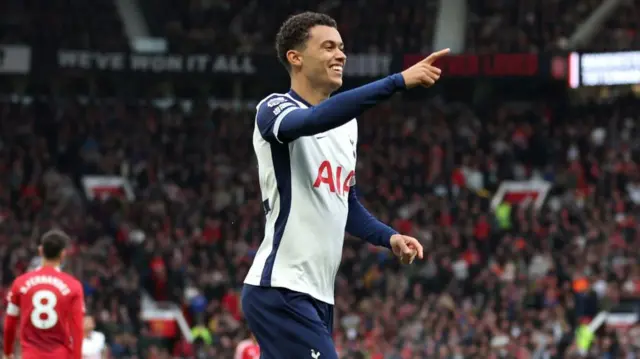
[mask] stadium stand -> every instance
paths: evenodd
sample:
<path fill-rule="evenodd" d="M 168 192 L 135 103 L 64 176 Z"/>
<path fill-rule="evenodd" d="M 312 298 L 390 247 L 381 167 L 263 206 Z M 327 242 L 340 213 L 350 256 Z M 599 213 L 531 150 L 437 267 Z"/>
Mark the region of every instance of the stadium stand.
<path fill-rule="evenodd" d="M 531 82 L 556 80 L 521 77 L 507 81 L 471 77 L 446 80 L 431 97 L 397 98 L 360 117 L 358 185 L 367 207 L 381 219 L 424 243 L 426 260 L 403 268 L 387 253 L 347 237 L 337 284 L 335 341 L 342 358 L 627 358 L 640 356 L 640 270 L 638 266 L 640 202 L 638 94 L 630 88 L 607 88 L 560 95 L 536 88 Z M 235 92 L 235 83 L 219 73 L 188 79 L 117 72 L 55 72 L 55 66 L 39 66 L 56 56 L 37 56 L 31 73 L 1 85 L 0 101 L 0 295 L 17 275 L 38 264 L 35 255 L 39 234 L 52 227 L 62 227 L 75 241 L 65 268 L 83 280 L 88 309 L 95 315 L 99 331 L 106 334 L 111 358 L 231 358 L 237 343 L 248 336 L 238 299 L 240 285 L 263 234 L 263 216 L 251 143 L 255 98 L 275 83 L 246 76 Z M 292 11 L 318 7 L 317 2 L 280 2 L 188 1 L 140 1 L 153 36 L 167 35 L 174 51 L 212 51 L 222 53 L 268 53 L 278 23 Z M 79 49 L 126 50 L 126 41 L 112 1 L 0 2 L 1 44 L 42 44 Z M 559 49 L 558 40 L 569 35 L 599 2 L 535 1 L 502 2 L 469 2 L 474 15 L 468 35 L 468 53 L 539 52 Z M 413 53 L 430 51 L 435 1 L 420 1 L 397 7 L 387 0 L 322 3 L 340 22 L 348 46 L 356 52 Z M 586 48 L 592 51 L 638 49 L 637 4 L 625 5 Z M 149 100 L 154 96 L 172 97 L 168 83 L 197 89 L 191 101 Z M 188 336 L 174 320 L 157 320 L 168 311 L 166 303 L 177 305 L 191 330 Z M 233 105 L 200 96 L 230 94 L 236 97 Z M 25 24 L 35 20 L 49 25 L 47 34 Z M 530 91 L 513 102 L 515 91 Z M 100 96 L 108 82 L 110 98 Z"/>
<path fill-rule="evenodd" d="M 622 51 L 632 49 L 638 49 L 640 46 L 640 37 L 638 33 L 640 30 L 640 7 L 634 2 L 627 2 L 622 4 L 608 20 L 596 37 L 582 48 L 585 50 L 604 51 Z"/>
<path fill-rule="evenodd" d="M 564 49 L 569 38 L 577 28 L 603 1 L 598 0 L 570 1 L 565 0 L 555 1 L 535 1 L 531 0 L 511 1 L 484 1 L 474 0 L 468 2 L 470 14 L 469 18 L 471 26 L 467 27 L 466 47 L 473 52 L 485 53 L 498 52 L 538 52 Z M 620 43 L 619 49 L 628 49 L 631 41 L 625 38 L 634 37 L 633 32 L 637 31 L 637 3 L 630 1 L 622 5 L 616 15 L 610 17 L 610 21 L 600 34 L 600 42 L 590 42 L 592 49 L 603 50 Z"/>
<path fill-rule="evenodd" d="M 158 1 L 146 0 L 141 3 L 155 35 L 166 35 L 175 52 L 188 48 L 201 51 L 214 49 L 218 52 L 271 52 L 273 48 L 273 37 L 282 21 L 291 14 L 307 10 L 316 10 L 326 12 L 335 17 L 340 27 L 341 33 L 349 51 L 355 53 L 375 51 L 381 52 L 404 51 L 419 51 L 430 46 L 433 35 L 433 20 L 437 10 L 437 1 L 432 0 L 424 1 L 412 0 L 403 2 L 401 6 L 389 0 L 361 1 L 284 1 L 275 3 L 263 0 L 248 2 L 221 1 L 217 2 L 197 1 L 162 1 L 163 6 L 158 6 Z M 366 27 L 367 31 L 357 31 Z"/>
<path fill-rule="evenodd" d="M 6 44 L 28 43 L 55 46 L 64 46 L 77 49 L 98 49 L 115 51 L 126 49 L 128 45 L 123 30 L 123 26 L 118 15 L 113 1 L 107 0 L 98 0 L 89 2 L 77 0 L 63 1 L 49 1 L 43 2 L 27 0 L 23 1 L 3 1 L 0 5 L 3 10 L 0 14 L 0 40 Z"/>

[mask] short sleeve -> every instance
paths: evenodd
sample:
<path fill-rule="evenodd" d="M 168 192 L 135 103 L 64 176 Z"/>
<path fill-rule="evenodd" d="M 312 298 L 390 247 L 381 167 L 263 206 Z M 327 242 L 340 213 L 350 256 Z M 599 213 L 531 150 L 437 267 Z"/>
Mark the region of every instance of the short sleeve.
<path fill-rule="evenodd" d="M 289 98 L 283 95 L 272 95 L 260 103 L 257 108 L 256 123 L 263 138 L 269 142 L 273 142 L 284 143 L 283 139 L 279 137 L 279 129 L 283 119 L 291 112 L 299 108 L 298 104 Z"/>
<path fill-rule="evenodd" d="M 20 296 L 19 287 L 14 280 L 14 282 L 6 296 L 7 306 L 6 314 L 10 316 L 20 316 Z"/>

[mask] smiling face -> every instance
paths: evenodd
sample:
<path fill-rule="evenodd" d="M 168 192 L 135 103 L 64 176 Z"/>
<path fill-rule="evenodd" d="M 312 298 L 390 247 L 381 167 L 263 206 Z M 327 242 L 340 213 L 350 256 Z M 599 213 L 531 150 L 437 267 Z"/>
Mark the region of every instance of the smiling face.
<path fill-rule="evenodd" d="M 322 25 L 318 25 L 309 29 L 309 36 L 303 48 L 298 50 L 290 50 L 287 56 L 289 59 L 293 70 L 295 70 L 301 75 L 307 78 L 310 83 L 316 88 L 322 89 L 329 93 L 333 92 L 342 86 L 343 80 L 342 78 L 344 66 L 346 62 L 346 56 L 344 52 L 344 45 L 340 34 L 336 28 Z"/>

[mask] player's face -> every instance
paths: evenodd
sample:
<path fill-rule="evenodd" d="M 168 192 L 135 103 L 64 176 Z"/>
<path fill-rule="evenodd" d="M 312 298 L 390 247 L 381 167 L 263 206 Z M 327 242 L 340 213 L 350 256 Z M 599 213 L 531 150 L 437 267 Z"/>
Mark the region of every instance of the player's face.
<path fill-rule="evenodd" d="M 343 69 L 346 62 L 346 56 L 344 52 L 344 46 L 341 36 L 337 29 L 327 26 L 315 26 L 310 31 L 310 37 L 303 52 L 304 60 L 303 73 L 317 86 L 326 87 L 331 92 L 337 90 L 342 84 Z"/>

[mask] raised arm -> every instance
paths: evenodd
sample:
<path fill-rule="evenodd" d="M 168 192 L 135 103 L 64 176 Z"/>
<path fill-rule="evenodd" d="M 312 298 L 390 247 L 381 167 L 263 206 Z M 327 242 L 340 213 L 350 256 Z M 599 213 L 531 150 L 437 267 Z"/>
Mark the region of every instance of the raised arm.
<path fill-rule="evenodd" d="M 345 124 L 375 105 L 387 99 L 400 90 L 405 88 L 404 80 L 401 74 L 395 74 L 360 87 L 335 95 L 315 106 L 308 108 L 300 108 L 296 102 L 285 96 L 276 95 L 266 100 L 258 107 L 257 122 L 262 136 L 268 141 L 276 141 L 282 143 L 290 142 L 300 137 L 313 135 L 327 131 Z"/>
<path fill-rule="evenodd" d="M 442 71 L 432 65 L 435 61 L 449 53 L 449 48 L 432 54 L 401 73 L 395 74 L 360 87 L 335 95 L 315 106 L 304 109 L 288 97 L 275 95 L 262 102 L 258 108 L 257 123 L 262 137 L 271 142 L 287 143 L 303 136 L 309 136 L 324 132 L 343 125 L 375 105 L 389 98 L 398 91 L 418 86 L 431 87 L 439 78 Z"/>

